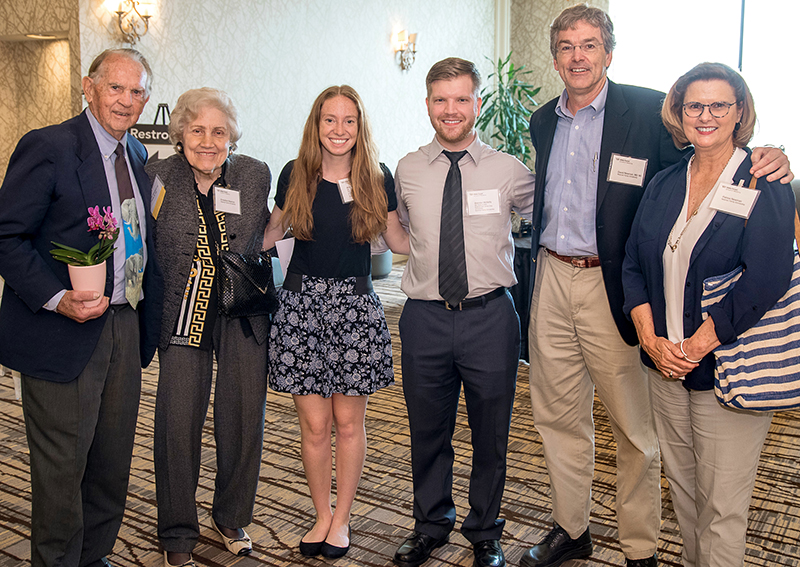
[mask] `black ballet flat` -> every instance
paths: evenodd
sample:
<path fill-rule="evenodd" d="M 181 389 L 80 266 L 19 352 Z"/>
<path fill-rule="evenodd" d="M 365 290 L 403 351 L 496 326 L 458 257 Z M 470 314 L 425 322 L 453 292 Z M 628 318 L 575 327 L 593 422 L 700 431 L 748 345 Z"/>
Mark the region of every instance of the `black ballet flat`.
<path fill-rule="evenodd" d="M 301 541 L 299 544 L 299 550 L 302 555 L 306 557 L 313 557 L 318 556 L 321 554 L 324 541 L 316 542 L 305 542 Z"/>
<path fill-rule="evenodd" d="M 333 546 L 326 541 L 322 542 L 320 552 L 323 557 L 330 559 L 335 559 L 345 556 L 349 550 L 352 533 L 350 526 L 348 526 L 348 545 L 344 547 Z"/>

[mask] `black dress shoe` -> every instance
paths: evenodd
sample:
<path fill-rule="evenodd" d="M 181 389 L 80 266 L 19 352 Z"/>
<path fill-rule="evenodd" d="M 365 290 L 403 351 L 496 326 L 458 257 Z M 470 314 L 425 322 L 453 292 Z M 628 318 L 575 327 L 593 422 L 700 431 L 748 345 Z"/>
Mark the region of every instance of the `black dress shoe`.
<path fill-rule="evenodd" d="M 538 544 L 525 552 L 521 559 L 521 566 L 526 567 L 556 567 L 568 560 L 588 558 L 592 553 L 592 542 L 588 527 L 577 539 L 571 539 L 568 533 L 556 523 L 554 529 Z"/>
<path fill-rule="evenodd" d="M 473 545 L 474 560 L 473 567 L 505 567 L 506 563 L 502 549 L 499 540 L 486 540 Z"/>
<path fill-rule="evenodd" d="M 344 547 L 340 547 L 332 545 L 325 541 L 321 543 L 320 553 L 323 557 L 331 559 L 336 559 L 344 556 L 349 551 L 350 545 L 350 540 L 352 533 L 349 525 L 348 528 L 348 545 Z"/>
<path fill-rule="evenodd" d="M 653 556 L 641 559 L 634 560 L 626 558 L 626 567 L 657 567 L 657 557 L 655 553 Z"/>
<path fill-rule="evenodd" d="M 448 535 L 438 539 L 434 537 L 418 532 L 414 532 L 411 536 L 406 539 L 399 547 L 395 553 L 393 559 L 394 564 L 400 567 L 417 567 L 425 562 L 429 558 L 432 551 L 444 545 L 448 540 Z"/>

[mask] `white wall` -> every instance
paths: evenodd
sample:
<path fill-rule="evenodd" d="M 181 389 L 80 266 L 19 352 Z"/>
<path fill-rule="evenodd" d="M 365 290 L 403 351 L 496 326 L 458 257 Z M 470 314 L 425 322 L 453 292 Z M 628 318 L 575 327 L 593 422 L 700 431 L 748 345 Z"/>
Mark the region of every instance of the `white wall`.
<path fill-rule="evenodd" d="M 494 0 L 405 0 L 391 4 L 373 0 L 241 0 L 159 0 L 149 33 L 137 45 L 154 67 L 155 89 L 140 121 L 152 123 L 158 102 L 167 102 L 172 108 L 180 94 L 191 87 L 212 86 L 228 91 L 237 106 L 244 132 L 238 151 L 268 162 L 275 178 L 285 163 L 296 156 L 303 126 L 315 97 L 327 86 L 346 83 L 354 86 L 364 100 L 384 162 L 393 169 L 400 158 L 430 140 L 433 134 L 425 109 L 425 75 L 432 64 L 445 57 L 458 56 L 475 61 L 486 76 L 491 70 L 484 56 L 494 57 Z M 81 67 L 84 74 L 94 56 L 107 47 L 121 45 L 112 38 L 111 18 L 99 0 L 80 0 Z M 406 73 L 395 63 L 390 43 L 391 32 L 403 29 L 418 33 L 417 63 Z"/>

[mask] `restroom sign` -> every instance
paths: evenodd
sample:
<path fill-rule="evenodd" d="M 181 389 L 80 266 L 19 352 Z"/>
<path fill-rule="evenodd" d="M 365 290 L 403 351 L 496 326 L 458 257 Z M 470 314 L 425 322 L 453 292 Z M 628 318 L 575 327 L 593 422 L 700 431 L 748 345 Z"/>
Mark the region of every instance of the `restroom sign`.
<path fill-rule="evenodd" d="M 128 130 L 130 134 L 144 145 L 148 153 L 148 164 L 163 160 L 175 153 L 174 148 L 169 138 L 168 129 L 168 125 L 140 124 L 136 124 Z"/>

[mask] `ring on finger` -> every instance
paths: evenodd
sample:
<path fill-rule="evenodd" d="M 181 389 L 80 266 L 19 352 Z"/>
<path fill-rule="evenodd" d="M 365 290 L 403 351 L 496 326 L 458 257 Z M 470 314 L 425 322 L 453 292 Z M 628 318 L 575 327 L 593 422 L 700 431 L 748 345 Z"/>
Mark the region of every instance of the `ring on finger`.
<path fill-rule="evenodd" d="M 669 377 L 672 378 L 673 378 L 673 371 L 670 370 L 669 373 Z"/>

